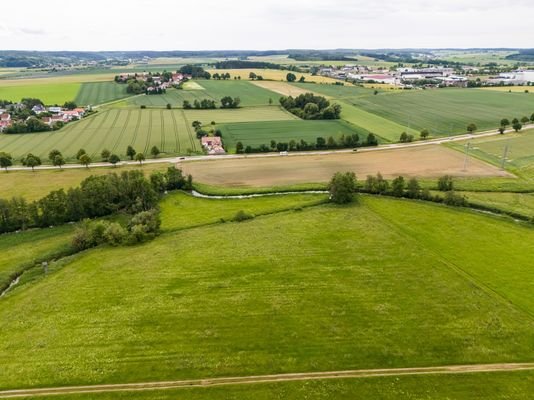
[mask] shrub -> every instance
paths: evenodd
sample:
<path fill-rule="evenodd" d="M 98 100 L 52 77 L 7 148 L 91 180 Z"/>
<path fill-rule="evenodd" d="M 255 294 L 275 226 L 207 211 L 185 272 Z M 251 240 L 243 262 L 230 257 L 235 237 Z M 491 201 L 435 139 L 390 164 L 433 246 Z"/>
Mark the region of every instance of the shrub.
<path fill-rule="evenodd" d="M 242 222 L 248 220 L 250 220 L 254 218 L 254 215 L 250 213 L 240 210 L 235 215 L 233 219 L 234 222 Z"/>
<path fill-rule="evenodd" d="M 125 240 L 128 234 L 125 228 L 120 225 L 121 224 L 115 223 L 110 223 L 104 231 L 103 236 L 106 242 L 112 246 L 118 246 L 122 244 Z"/>
<path fill-rule="evenodd" d="M 438 181 L 438 190 L 441 191 L 447 192 L 452 191 L 454 186 L 452 177 L 448 175 L 447 175 L 440 177 Z"/>
<path fill-rule="evenodd" d="M 344 204 L 352 202 L 353 198 L 353 194 L 356 190 L 356 177 L 354 173 L 350 172 L 342 173 L 337 171 L 332 178 L 329 185 L 330 199 L 333 202 L 337 204 Z"/>

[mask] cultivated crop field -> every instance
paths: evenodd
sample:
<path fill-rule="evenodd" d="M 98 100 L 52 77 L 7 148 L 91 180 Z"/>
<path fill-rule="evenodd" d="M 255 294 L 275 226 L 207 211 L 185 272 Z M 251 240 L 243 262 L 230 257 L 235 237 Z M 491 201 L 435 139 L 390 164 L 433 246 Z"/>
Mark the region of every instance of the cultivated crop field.
<path fill-rule="evenodd" d="M 326 139 L 331 136 L 337 140 L 343 135 L 358 134 L 362 142 L 366 139 L 368 132 L 351 125 L 343 121 L 294 120 L 292 121 L 252 122 L 247 122 L 231 124 L 225 124 L 221 128 L 226 146 L 233 150 L 237 142 L 242 142 L 245 147 L 249 145 L 256 148 L 263 144 L 270 146 L 270 141 L 282 142 L 297 141 L 304 140 L 309 143 L 315 143 L 318 136 Z"/>
<path fill-rule="evenodd" d="M 249 76 L 251 72 L 262 76 L 265 80 L 282 81 L 286 81 L 287 74 L 292 71 L 283 70 L 263 69 L 207 69 L 212 74 L 217 73 L 221 74 L 226 73 L 230 73 L 232 79 L 235 77 L 241 77 L 241 80 L 250 80 Z M 332 78 L 320 76 L 313 76 L 308 73 L 294 73 L 299 78 L 304 75 L 306 81 L 320 83 L 332 83 L 336 81 Z"/>
<path fill-rule="evenodd" d="M 185 201 L 178 193 L 164 201 L 163 216 L 168 232 L 151 242 L 133 247 L 116 248 L 100 247 L 51 265 L 49 274 L 17 287 L 1 299 L 0 316 L 0 389 L 100 383 L 117 383 L 262 374 L 376 368 L 486 363 L 519 362 L 532 359 L 534 334 L 531 261 L 534 232 L 528 227 L 463 210 L 418 202 L 362 196 L 357 204 L 343 207 L 324 205 L 300 209 L 298 197 L 280 197 L 262 210 L 292 208 L 288 211 L 257 218 L 244 223 L 221 223 L 187 230 L 187 217 L 181 222 L 172 219 L 212 207 L 212 212 L 220 207 L 220 218 L 232 213 L 223 202 L 219 207 L 214 200 Z M 436 385 L 458 379 L 468 386 L 486 379 L 481 375 L 468 378 L 439 376 L 416 379 L 420 384 Z M 503 241 L 502 237 L 522 237 L 521 241 Z M 401 377 L 407 390 L 418 390 Z M 359 385 L 361 381 L 348 381 L 340 385 Z M 329 388 L 328 383 L 311 383 L 317 387 Z M 242 209 L 254 207 L 252 199 Z"/>
<path fill-rule="evenodd" d="M 127 86 L 115 83 L 116 82 L 92 82 L 90 83 L 83 83 L 74 101 L 80 106 L 96 105 L 122 99 L 131 95 L 126 92 Z"/>
<path fill-rule="evenodd" d="M 241 106 L 254 106 L 269 105 L 270 98 L 274 104 L 278 104 L 278 98 L 280 97 L 277 93 L 261 88 L 246 81 L 236 81 L 232 80 L 226 81 L 201 80 L 194 82 L 198 86 L 191 90 L 186 90 L 168 89 L 166 94 L 160 95 L 149 95 L 136 97 L 127 102 L 128 104 L 138 106 L 144 105 L 148 107 L 166 107 L 167 103 L 172 106 L 181 108 L 185 99 L 192 104 L 196 100 L 201 100 L 206 99 L 215 100 L 218 107 L 220 104 L 220 99 L 226 96 L 237 97 L 241 98 Z"/>
<path fill-rule="evenodd" d="M 14 158 L 19 158 L 30 152 L 45 158 L 52 149 L 58 149 L 69 159 L 73 159 L 78 149 L 83 148 L 98 161 L 97 155 L 106 148 L 124 158 L 127 145 L 131 145 L 138 151 L 147 154 L 153 145 L 158 146 L 162 152 L 170 154 L 185 154 L 190 151 L 200 151 L 200 144 L 195 135 L 188 120 L 181 110 L 138 110 L 112 109 L 100 112 L 96 115 L 68 125 L 59 131 L 32 134 L 0 135 L 0 148 L 12 154 Z"/>
<path fill-rule="evenodd" d="M 454 89 L 445 89 L 408 91 L 368 96 L 351 99 L 350 103 L 367 111 L 373 113 L 407 127 L 417 130 L 428 129 L 432 135 L 443 135 L 455 133 L 465 133 L 468 123 L 475 123 L 479 130 L 497 129 L 502 118 L 512 119 L 531 115 L 534 109 L 534 94 L 516 93 L 504 93 L 493 90 Z"/>
<path fill-rule="evenodd" d="M 380 172 L 387 177 L 395 177 L 399 175 L 433 178 L 448 174 L 460 177 L 503 177 L 513 181 L 512 175 L 500 170 L 499 168 L 473 158 L 469 159 L 468 168 L 464 170 L 464 154 L 436 145 L 392 150 L 366 151 L 321 155 L 284 156 L 272 155 L 268 157 L 228 160 L 200 161 L 182 163 L 181 167 L 188 173 L 192 174 L 198 181 L 206 184 L 239 187 L 267 187 L 311 183 L 322 183 L 327 182 L 336 171 L 353 171 L 362 180 L 368 175 Z"/>
<path fill-rule="evenodd" d="M 74 100 L 79 92 L 81 85 L 80 83 L 60 83 L 62 82 L 55 83 L 51 82 L 42 84 L 37 83 L 33 85 L 24 84 L 17 86 L 9 84 L 4 86 L 4 81 L 0 81 L 0 98 L 3 99 L 17 102 L 24 98 L 38 98 L 47 104 L 51 105 L 58 104 L 63 104 L 64 102 Z"/>

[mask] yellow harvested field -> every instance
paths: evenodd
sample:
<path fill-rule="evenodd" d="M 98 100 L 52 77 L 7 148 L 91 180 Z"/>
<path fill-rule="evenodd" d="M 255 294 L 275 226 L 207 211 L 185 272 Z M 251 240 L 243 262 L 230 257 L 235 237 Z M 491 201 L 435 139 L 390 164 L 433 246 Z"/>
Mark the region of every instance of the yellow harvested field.
<path fill-rule="evenodd" d="M 295 97 L 303 94 L 312 92 L 311 90 L 307 90 L 300 87 L 294 86 L 286 82 L 274 81 L 253 81 L 252 83 L 262 88 L 267 89 L 284 96 L 291 96 Z M 326 96 L 322 95 L 327 98 L 330 96 Z"/>
<path fill-rule="evenodd" d="M 291 71 L 283 70 L 261 69 L 208 69 L 207 71 L 212 74 L 217 73 L 230 73 L 232 79 L 236 76 L 240 76 L 242 80 L 249 80 L 249 74 L 253 72 L 257 75 L 261 75 L 263 78 L 268 80 L 285 81 L 287 74 Z M 308 73 L 300 73 L 294 72 L 298 79 L 303 75 L 308 82 L 323 83 L 333 83 L 337 81 L 329 77 L 318 76 L 313 76 Z"/>
<path fill-rule="evenodd" d="M 198 83 L 194 81 L 188 81 L 183 84 L 183 89 L 186 90 L 205 90 L 205 88 Z"/>
<path fill-rule="evenodd" d="M 513 177 L 496 167 L 473 158 L 469 159 L 467 170 L 463 171 L 464 163 L 464 155 L 460 152 L 455 151 L 439 145 L 429 145 L 391 150 L 369 151 L 315 155 L 274 156 L 268 157 L 251 157 L 239 159 L 225 159 L 210 161 L 186 162 L 178 164 L 187 174 L 191 174 L 197 182 L 219 186 L 248 187 L 265 187 L 327 182 L 335 172 L 354 171 L 359 179 L 364 179 L 367 175 L 379 172 L 386 177 L 390 178 L 398 176 L 437 177 L 447 174 L 460 177 L 476 176 L 491 177 Z"/>

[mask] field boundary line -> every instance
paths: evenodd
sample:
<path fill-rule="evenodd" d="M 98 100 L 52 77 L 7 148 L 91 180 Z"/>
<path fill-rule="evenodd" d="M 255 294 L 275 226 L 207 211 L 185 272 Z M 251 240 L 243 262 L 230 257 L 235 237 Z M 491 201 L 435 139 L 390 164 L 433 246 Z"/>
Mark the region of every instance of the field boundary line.
<path fill-rule="evenodd" d="M 373 369 L 348 370 L 298 373 L 290 373 L 233 377 L 221 377 L 168 381 L 136 383 L 112 384 L 73 386 L 10 390 L 0 391 L 0 398 L 40 397 L 67 394 L 100 393 L 175 389 L 197 387 L 208 387 L 268 383 L 333 379 L 363 378 L 414 375 L 464 374 L 468 373 L 511 372 L 534 370 L 534 363 L 502 363 L 496 364 L 450 365 L 446 366 Z"/>
<path fill-rule="evenodd" d="M 470 283 L 490 297 L 509 306 L 520 314 L 528 318 L 530 321 L 534 322 L 534 314 L 515 303 L 510 299 L 484 283 L 479 281 L 479 279 L 438 252 L 429 247 L 420 241 L 411 233 L 395 222 L 385 217 L 370 207 L 374 214 L 398 233 L 404 237 L 414 242 L 434 256 L 439 260 L 447 267 L 459 276 Z M 460 211 L 474 211 L 470 208 Z"/>

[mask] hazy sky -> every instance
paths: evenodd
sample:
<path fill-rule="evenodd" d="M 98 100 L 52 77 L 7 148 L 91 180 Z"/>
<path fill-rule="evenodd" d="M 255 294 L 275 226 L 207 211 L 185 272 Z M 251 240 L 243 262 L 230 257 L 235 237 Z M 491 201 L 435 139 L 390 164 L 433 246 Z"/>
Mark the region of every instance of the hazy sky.
<path fill-rule="evenodd" d="M 26 0 L 22 2 L 8 1 L 0 9 L 0 49 L 47 50 L 189 50 L 214 49 L 351 48 L 454 47 L 534 47 L 534 24 L 530 18 L 534 10 L 534 0 L 404 0 L 400 1 L 346 0 L 278 0 L 244 1 L 205 0 L 182 2 L 178 0 L 95 0 L 73 2 L 66 0 Z"/>

